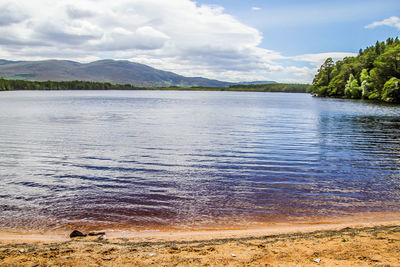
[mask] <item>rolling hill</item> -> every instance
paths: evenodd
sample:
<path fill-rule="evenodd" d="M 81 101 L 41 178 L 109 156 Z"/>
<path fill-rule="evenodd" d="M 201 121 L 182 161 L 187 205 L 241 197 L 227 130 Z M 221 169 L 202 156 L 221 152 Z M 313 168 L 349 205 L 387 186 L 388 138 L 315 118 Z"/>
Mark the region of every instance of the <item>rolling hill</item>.
<path fill-rule="evenodd" d="M 8 79 L 19 79 L 35 81 L 72 81 L 77 80 L 99 82 L 109 82 L 115 84 L 130 84 L 135 86 L 166 87 L 171 86 L 190 87 L 194 86 L 209 87 L 223 87 L 231 85 L 232 83 L 198 77 L 186 77 L 170 72 L 159 70 L 146 65 L 122 60 L 101 60 L 89 63 L 81 63 L 72 61 L 62 60 L 30 61 L 16 61 L 0 60 L 0 77 Z"/>

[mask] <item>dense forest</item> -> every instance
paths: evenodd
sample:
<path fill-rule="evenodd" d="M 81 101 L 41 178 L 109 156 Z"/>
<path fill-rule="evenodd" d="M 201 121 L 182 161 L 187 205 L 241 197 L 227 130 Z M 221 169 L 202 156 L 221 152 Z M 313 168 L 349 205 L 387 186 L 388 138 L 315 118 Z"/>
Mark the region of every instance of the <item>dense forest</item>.
<path fill-rule="evenodd" d="M 358 56 L 354 57 L 347 57 L 334 63 L 332 58 L 328 58 L 320 68 L 313 81 L 313 88 L 312 93 L 321 97 L 332 97 L 358 99 L 366 99 L 377 100 L 387 102 L 400 103 L 400 42 L 397 36 L 395 39 L 389 38 L 384 42 L 377 41 L 375 45 L 360 50 Z"/>
<path fill-rule="evenodd" d="M 0 79 L 0 91 L 29 90 L 180 90 L 213 91 L 243 91 L 266 92 L 288 92 L 303 93 L 311 91 L 311 85 L 301 84 L 268 84 L 246 85 L 235 85 L 228 87 L 193 87 L 185 88 L 173 86 L 169 87 L 138 87 L 127 84 L 116 84 L 84 81 L 66 81 L 62 82 L 48 81 L 41 82 L 37 81 L 17 80 Z"/>

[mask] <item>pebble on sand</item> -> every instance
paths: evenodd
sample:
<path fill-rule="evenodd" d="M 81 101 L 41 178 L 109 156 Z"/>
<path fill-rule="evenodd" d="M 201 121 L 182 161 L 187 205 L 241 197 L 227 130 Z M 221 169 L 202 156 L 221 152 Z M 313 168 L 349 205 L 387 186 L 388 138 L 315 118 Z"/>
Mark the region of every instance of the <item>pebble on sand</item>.
<path fill-rule="evenodd" d="M 87 235 L 77 230 L 75 230 L 71 232 L 70 237 L 70 238 L 81 237 L 86 237 Z"/>
<path fill-rule="evenodd" d="M 106 234 L 105 232 L 100 232 L 92 231 L 94 232 L 89 232 L 88 235 L 91 236 L 102 236 Z"/>

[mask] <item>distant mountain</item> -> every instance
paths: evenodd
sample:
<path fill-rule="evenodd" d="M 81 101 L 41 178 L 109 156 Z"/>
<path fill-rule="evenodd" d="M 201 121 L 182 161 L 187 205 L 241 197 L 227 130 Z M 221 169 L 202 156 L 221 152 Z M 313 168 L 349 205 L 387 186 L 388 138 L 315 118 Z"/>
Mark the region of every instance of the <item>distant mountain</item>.
<path fill-rule="evenodd" d="M 100 82 L 109 82 L 115 84 L 130 84 L 135 86 L 152 87 L 167 87 L 171 86 L 190 87 L 198 86 L 201 87 L 224 87 L 234 84 L 225 82 L 198 77 L 186 77 L 174 73 L 156 69 L 143 64 L 120 60 L 102 60 L 89 63 L 81 63 L 72 61 L 62 60 L 30 61 L 16 61 L 0 60 L 0 77 L 8 79 L 19 79 L 37 81 L 72 81 L 76 80 Z"/>
<path fill-rule="evenodd" d="M 253 85 L 268 84 L 277 84 L 277 82 L 275 81 L 252 81 L 248 82 L 240 82 L 235 84 L 244 85 Z"/>

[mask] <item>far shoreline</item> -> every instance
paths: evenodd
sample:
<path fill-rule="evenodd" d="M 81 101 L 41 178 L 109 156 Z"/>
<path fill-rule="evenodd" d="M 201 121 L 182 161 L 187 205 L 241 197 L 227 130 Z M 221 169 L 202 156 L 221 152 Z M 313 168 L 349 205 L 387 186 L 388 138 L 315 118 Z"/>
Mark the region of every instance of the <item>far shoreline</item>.
<path fill-rule="evenodd" d="M 167 88 L 159 87 L 149 88 L 129 89 L 131 88 L 125 89 L 121 88 L 113 89 L 26 89 L 4 90 L 0 90 L 0 92 L 40 92 L 49 91 L 53 92 L 58 91 L 70 91 L 70 92 L 89 91 L 93 92 L 98 91 L 153 91 L 173 91 L 177 92 L 181 91 L 188 92 L 241 92 L 267 93 L 279 93 L 306 94 L 311 96 L 311 94 L 307 92 L 296 92 L 274 91 L 257 90 L 249 89 L 241 89 L 219 88 L 173 88 L 165 87 Z"/>
<path fill-rule="evenodd" d="M 272 92 L 311 93 L 311 84 L 279 83 L 254 84 L 248 85 L 239 83 L 225 86 L 214 86 L 188 85 L 182 84 L 178 85 L 162 84 L 143 84 L 135 85 L 127 83 L 128 84 L 121 84 L 102 81 L 100 82 L 76 80 L 60 81 L 50 81 L 13 80 L 5 79 L 0 77 L 0 91 L 20 91 L 24 90 L 35 91 L 50 91 L 69 90 L 73 91 L 86 90 L 162 90 L 167 91 L 171 90 L 176 91 L 234 91 L 257 92 Z"/>

